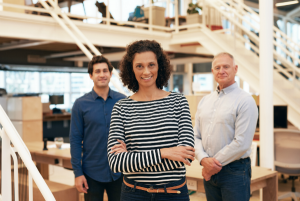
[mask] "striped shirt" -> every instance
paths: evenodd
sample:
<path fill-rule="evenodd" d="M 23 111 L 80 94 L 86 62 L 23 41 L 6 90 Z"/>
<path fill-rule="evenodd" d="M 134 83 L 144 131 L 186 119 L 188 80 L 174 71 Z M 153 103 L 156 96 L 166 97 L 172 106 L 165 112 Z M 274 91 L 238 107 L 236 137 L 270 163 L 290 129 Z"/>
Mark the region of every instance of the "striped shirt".
<path fill-rule="evenodd" d="M 162 99 L 151 101 L 136 101 L 129 98 L 122 99 L 116 103 L 112 111 L 110 129 L 108 141 L 108 158 L 110 167 L 113 172 L 123 172 L 128 178 L 138 182 L 157 184 L 163 184 L 178 180 L 185 176 L 185 168 L 184 163 L 167 159 L 162 159 L 160 149 L 181 146 L 189 146 L 194 147 L 194 137 L 188 102 L 184 96 L 180 94 L 172 92 L 170 95 Z M 116 144 L 118 144 L 117 139 L 124 141 L 128 152 L 116 154 L 110 154 L 111 148 Z"/>

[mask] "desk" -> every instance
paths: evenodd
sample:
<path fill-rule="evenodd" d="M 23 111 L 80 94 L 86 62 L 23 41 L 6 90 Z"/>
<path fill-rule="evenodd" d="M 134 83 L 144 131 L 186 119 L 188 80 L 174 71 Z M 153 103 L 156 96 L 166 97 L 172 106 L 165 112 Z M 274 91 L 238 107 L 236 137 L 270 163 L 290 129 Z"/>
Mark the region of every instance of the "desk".
<path fill-rule="evenodd" d="M 263 200 L 266 201 L 277 201 L 278 182 L 277 173 L 276 171 L 272 171 L 262 167 L 254 166 L 256 167 L 252 167 L 251 190 L 251 192 L 261 189 L 263 189 Z M 202 166 L 200 166 L 197 160 L 193 162 L 191 166 L 186 166 L 186 171 L 187 169 L 186 176 L 188 180 L 198 181 L 197 182 L 197 191 L 200 192 L 205 193 L 202 174 Z"/>
<path fill-rule="evenodd" d="M 72 168 L 71 161 L 71 157 L 70 150 L 69 148 L 63 149 L 52 148 L 48 148 L 48 150 L 43 151 L 43 142 L 26 142 L 26 146 L 27 146 L 32 156 L 32 160 L 36 162 L 37 163 L 37 167 L 39 170 L 44 179 L 49 179 L 49 167 L 48 169 L 49 164 L 61 166 L 67 168 Z M 54 144 L 53 142 L 51 143 L 48 142 L 48 145 Z"/>

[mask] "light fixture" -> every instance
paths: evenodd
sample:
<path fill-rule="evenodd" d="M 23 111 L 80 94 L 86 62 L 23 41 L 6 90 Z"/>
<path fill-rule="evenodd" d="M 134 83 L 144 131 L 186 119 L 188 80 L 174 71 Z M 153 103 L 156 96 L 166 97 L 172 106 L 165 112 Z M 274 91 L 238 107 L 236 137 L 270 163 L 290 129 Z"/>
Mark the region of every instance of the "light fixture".
<path fill-rule="evenodd" d="M 294 1 L 289 1 L 277 3 L 276 4 L 277 7 L 289 5 L 296 4 L 300 1 L 296 0 L 292 0 Z"/>

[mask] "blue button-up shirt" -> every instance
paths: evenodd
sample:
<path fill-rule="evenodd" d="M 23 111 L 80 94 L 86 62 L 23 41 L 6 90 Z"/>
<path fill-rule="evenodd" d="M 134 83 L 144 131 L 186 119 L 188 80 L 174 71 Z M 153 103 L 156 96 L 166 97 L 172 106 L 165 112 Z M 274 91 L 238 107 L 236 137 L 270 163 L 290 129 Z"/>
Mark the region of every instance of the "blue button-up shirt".
<path fill-rule="evenodd" d="M 113 173 L 110 169 L 107 156 L 107 143 L 110 125 L 111 115 L 114 104 L 121 99 L 125 98 L 125 95 L 121 94 L 110 89 L 106 100 L 96 94 L 94 90 L 77 99 L 73 105 L 71 119 L 70 139 L 71 151 L 71 161 L 75 176 L 76 177 L 83 175 L 83 173 L 95 180 L 101 182 L 109 182 L 117 180 L 122 175 L 119 173 Z"/>

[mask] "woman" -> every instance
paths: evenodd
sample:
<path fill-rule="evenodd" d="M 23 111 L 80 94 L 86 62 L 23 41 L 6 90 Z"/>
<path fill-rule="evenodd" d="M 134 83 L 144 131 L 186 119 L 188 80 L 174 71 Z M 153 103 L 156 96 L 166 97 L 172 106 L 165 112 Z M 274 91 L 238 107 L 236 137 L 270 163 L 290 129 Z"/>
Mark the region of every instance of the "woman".
<path fill-rule="evenodd" d="M 111 169 L 115 172 L 124 172 L 124 178 L 122 189 L 121 200 L 125 201 L 144 200 L 189 200 L 185 176 L 185 164 L 189 165 L 194 158 L 194 137 L 189 108 L 186 98 L 182 94 L 167 92 L 161 89 L 166 86 L 171 73 L 171 68 L 169 60 L 158 43 L 155 41 L 143 40 L 134 42 L 127 47 L 127 52 L 122 61 L 120 67 L 120 77 L 125 86 L 132 90 L 135 94 L 116 103 L 112 112 L 110 129 L 108 141 L 108 158 Z"/>

